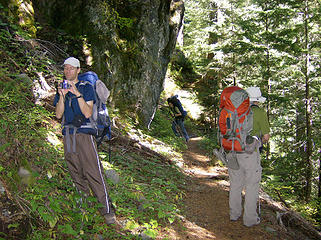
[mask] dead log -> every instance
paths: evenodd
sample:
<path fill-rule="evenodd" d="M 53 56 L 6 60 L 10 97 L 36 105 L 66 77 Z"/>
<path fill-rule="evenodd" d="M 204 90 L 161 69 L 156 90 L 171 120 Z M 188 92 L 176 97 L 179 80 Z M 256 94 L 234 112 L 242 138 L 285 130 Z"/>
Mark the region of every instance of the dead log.
<path fill-rule="evenodd" d="M 278 202 L 274 200 L 267 194 L 262 190 L 260 192 L 260 202 L 263 203 L 264 208 L 270 209 L 276 213 L 277 222 L 284 228 L 287 229 L 288 233 L 293 235 L 294 239 L 303 239 L 299 236 L 306 236 L 304 239 L 314 239 L 321 240 L 321 233 L 309 222 L 297 213 L 285 206 L 284 201 Z"/>
<path fill-rule="evenodd" d="M 290 228 L 296 231 L 298 231 L 298 230 L 306 236 L 307 236 L 311 239 L 321 240 L 321 233 L 310 223 L 297 213 L 292 211 L 286 211 L 288 212 L 280 213 L 282 221 L 285 226 L 285 227 Z"/>

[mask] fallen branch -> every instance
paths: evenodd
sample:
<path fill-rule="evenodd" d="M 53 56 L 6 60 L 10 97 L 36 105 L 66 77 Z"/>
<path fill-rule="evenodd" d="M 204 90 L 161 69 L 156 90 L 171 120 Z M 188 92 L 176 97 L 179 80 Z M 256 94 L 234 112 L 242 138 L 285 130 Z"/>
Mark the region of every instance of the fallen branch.
<path fill-rule="evenodd" d="M 287 208 L 291 208 L 282 197 L 280 191 L 276 189 L 274 189 L 278 196 L 280 200 Z"/>

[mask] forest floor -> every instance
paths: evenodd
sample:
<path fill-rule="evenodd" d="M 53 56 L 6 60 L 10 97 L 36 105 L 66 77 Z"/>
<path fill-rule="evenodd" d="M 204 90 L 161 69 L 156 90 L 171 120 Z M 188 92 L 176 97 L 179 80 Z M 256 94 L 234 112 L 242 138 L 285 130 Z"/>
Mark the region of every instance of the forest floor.
<path fill-rule="evenodd" d="M 183 155 L 183 170 L 187 175 L 187 188 L 186 195 L 184 199 L 184 207 L 183 212 L 184 216 L 181 216 L 181 221 L 178 221 L 169 228 L 163 231 L 157 239 L 161 239 L 165 238 L 173 240 L 210 240 L 214 239 L 221 240 L 227 240 L 242 239 L 246 240 L 259 239 L 269 240 L 294 239 L 288 235 L 285 230 L 278 225 L 276 220 L 275 213 L 261 204 L 261 224 L 250 228 L 243 225 L 241 217 L 238 221 L 229 221 L 229 214 L 228 198 L 229 185 L 227 168 L 214 166 L 212 162 L 206 154 L 199 146 L 201 139 L 200 137 L 193 137 L 188 143 L 188 148 Z"/>

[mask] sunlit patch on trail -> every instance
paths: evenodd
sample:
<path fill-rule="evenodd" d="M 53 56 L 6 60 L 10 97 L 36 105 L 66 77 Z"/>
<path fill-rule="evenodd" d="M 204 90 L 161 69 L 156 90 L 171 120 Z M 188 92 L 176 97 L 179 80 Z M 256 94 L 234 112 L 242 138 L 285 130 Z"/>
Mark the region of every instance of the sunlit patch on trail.
<path fill-rule="evenodd" d="M 192 222 L 188 221 L 187 221 L 183 224 L 185 228 L 186 227 L 187 236 L 190 237 L 187 239 L 204 239 L 208 240 L 213 239 L 217 239 L 217 237 L 213 233 L 209 231 L 205 228 L 198 225 Z"/>

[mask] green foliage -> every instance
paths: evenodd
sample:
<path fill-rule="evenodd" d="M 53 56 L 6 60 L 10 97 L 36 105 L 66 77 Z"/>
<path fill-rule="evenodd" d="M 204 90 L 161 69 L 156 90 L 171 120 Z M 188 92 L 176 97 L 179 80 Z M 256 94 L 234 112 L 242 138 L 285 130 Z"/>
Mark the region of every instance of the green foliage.
<path fill-rule="evenodd" d="M 19 37 L 18 26 L 7 23 L 0 26 L 0 37 L 1 55 L 4 61 L 1 62 L 0 81 L 0 164 L 1 180 L 6 183 L 6 189 L 13 197 L 3 202 L 5 208 L 17 212 L 12 219 L 13 223 L 3 223 L 4 234 L 19 239 L 72 239 L 81 237 L 83 239 L 93 239 L 94 235 L 100 234 L 109 239 L 119 239 L 120 235 L 113 230 L 105 232 L 104 221 L 97 211 L 98 205 L 95 198 L 89 197 L 86 202 L 80 204 L 80 195 L 76 192 L 63 160 L 62 147 L 51 124 L 53 113 L 48 111 L 42 106 L 34 104 L 34 97 L 31 90 L 33 85 L 29 79 L 39 77 L 37 73 L 56 74 L 50 67 L 53 61 L 42 54 L 38 54 L 38 49 L 28 46 L 28 40 L 17 41 L 15 35 Z M 17 173 L 21 166 L 31 172 L 32 181 L 22 181 Z M 135 239 L 131 234 L 127 234 L 128 239 Z M 25 77 L 21 78 L 19 71 L 25 73 Z M 55 136 L 55 143 L 51 142 Z"/>
<path fill-rule="evenodd" d="M 0 110 L 1 122 L 0 120 L 1 129 L 0 134 L 2 139 L 6 139 L 6 144 L 2 145 L 1 150 L 3 165 L 7 166 L 7 159 L 14 157 L 16 161 L 15 167 L 17 167 L 31 157 L 40 158 L 46 153 L 35 154 L 30 155 L 29 152 L 32 149 L 38 149 L 42 147 L 41 139 L 36 136 L 45 135 L 46 120 L 48 120 L 51 114 L 41 107 L 33 104 L 30 90 L 22 83 L 17 83 L 13 82 L 5 83 L 2 82 L 3 90 L 0 94 L 1 105 L 0 106 Z M 23 151 L 11 151 L 15 149 L 20 149 Z"/>
<path fill-rule="evenodd" d="M 205 150 L 207 152 L 212 152 L 213 149 L 219 147 L 217 140 L 217 133 L 215 132 L 209 132 L 208 134 L 204 135 L 202 140 L 200 144 L 200 148 Z"/>
<path fill-rule="evenodd" d="M 177 204 L 183 195 L 181 189 L 184 184 L 184 177 L 175 166 L 165 165 L 161 160 L 148 158 L 147 159 L 135 154 L 126 154 L 126 156 L 122 156 L 117 154 L 113 158 L 114 167 L 118 169 L 118 173 L 122 176 L 122 182 L 115 187 L 115 191 L 112 195 L 113 203 L 117 206 L 117 210 L 121 215 L 126 217 L 137 224 L 136 229 L 138 225 L 146 229 L 154 229 L 164 224 L 172 223 L 176 217 L 178 210 Z"/>
<path fill-rule="evenodd" d="M 192 63 L 184 54 L 180 49 L 176 48 L 172 56 L 171 61 L 169 65 L 170 73 L 171 76 L 174 80 L 177 85 L 181 87 L 185 87 L 193 83 L 197 78 L 198 77 L 194 70 L 194 67 Z"/>

